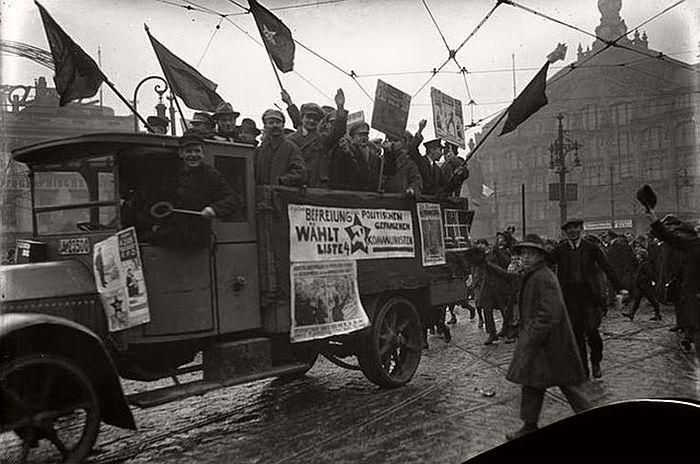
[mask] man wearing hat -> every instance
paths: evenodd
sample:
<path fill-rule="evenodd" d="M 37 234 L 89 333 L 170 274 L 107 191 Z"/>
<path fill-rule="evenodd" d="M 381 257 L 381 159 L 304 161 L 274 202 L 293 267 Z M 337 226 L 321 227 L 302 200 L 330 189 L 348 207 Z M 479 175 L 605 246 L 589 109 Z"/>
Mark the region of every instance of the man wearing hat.
<path fill-rule="evenodd" d="M 335 119 L 330 133 L 324 135 L 319 132 L 319 122 L 326 116 L 322 108 L 317 103 L 307 103 L 301 106 L 300 113 L 302 126 L 294 133 L 288 136 L 288 139 L 300 148 L 308 174 L 307 183 L 308 187 L 315 187 L 328 188 L 330 184 L 330 168 L 331 162 L 330 155 L 346 131 L 347 113 L 344 108 L 345 98 L 342 89 L 338 89 L 335 100 L 337 106 Z"/>
<path fill-rule="evenodd" d="M 439 138 L 423 143 L 426 150 L 426 156 L 421 156 L 417 151 L 409 153 L 412 157 L 422 177 L 422 192 L 427 195 L 435 195 L 439 193 L 443 187 L 447 185 L 449 179 L 446 179 L 441 168 L 437 163 L 443 155 L 442 150 L 442 142 Z M 427 123 L 426 119 L 419 122 L 419 129 L 416 135 L 419 144 L 422 139 L 422 131 Z"/>
<path fill-rule="evenodd" d="M 202 112 L 196 112 L 193 114 L 193 118 L 190 122 L 190 128 L 191 132 L 199 134 L 202 138 L 207 139 L 214 139 L 216 134 L 215 129 L 215 121 L 208 113 Z"/>
<path fill-rule="evenodd" d="M 164 190 L 166 197 L 160 199 L 172 203 L 173 208 L 200 211 L 200 217 L 176 213 L 166 217 L 154 230 L 150 241 L 157 245 L 178 247 L 199 248 L 207 246 L 211 239 L 211 219 L 217 219 L 225 221 L 241 210 L 240 198 L 216 169 L 204 163 L 204 138 L 195 131 L 189 130 L 180 138 L 178 151 L 180 163 L 176 176 L 164 176 L 167 185 Z M 177 182 L 172 186 L 172 180 Z"/>
<path fill-rule="evenodd" d="M 369 140 L 369 125 L 364 122 L 357 122 L 350 127 L 348 137 L 342 139 L 334 154 L 331 165 L 331 188 L 341 190 L 364 191 L 376 191 L 378 187 L 381 163 L 377 148 Z"/>
<path fill-rule="evenodd" d="M 682 343 L 685 349 L 689 351 L 691 339 L 694 344 L 697 358 L 700 362 L 700 237 L 693 226 L 670 215 L 660 220 L 656 215 L 653 208 L 647 208 L 647 216 L 651 222 L 651 233 L 666 243 L 675 250 L 683 254 L 682 260 L 679 271 L 680 283 L 680 290 L 677 303 L 679 315 L 684 319 L 681 324 L 685 337 Z"/>
<path fill-rule="evenodd" d="M 583 219 L 569 219 L 561 227 L 566 236 L 566 240 L 557 245 L 551 253 L 550 258 L 557 267 L 557 273 L 572 326 L 586 374 L 589 375 L 587 345 L 590 349 L 590 358 L 593 376 L 599 379 L 602 375 L 600 364 L 603 352 L 603 343 L 598 329 L 602 319 L 604 304 L 596 266 L 604 271 L 616 292 L 627 294 L 602 250 L 592 243 L 582 239 Z"/>
<path fill-rule="evenodd" d="M 634 303 L 630 310 L 621 314 L 632 321 L 641 303 L 643 297 L 647 299 L 654 309 L 654 316 L 649 320 L 657 321 L 661 320 L 660 306 L 654 294 L 654 288 L 655 284 L 653 271 L 649 260 L 649 256 L 647 250 L 643 248 L 639 248 L 635 253 L 635 257 L 637 261 L 637 267 L 634 274 Z"/>
<path fill-rule="evenodd" d="M 306 177 L 305 164 L 299 148 L 292 142 L 286 139 L 284 133 L 284 126 L 285 118 L 281 111 L 274 109 L 268 109 L 262 115 L 264 135 L 261 145 L 256 148 L 255 165 L 255 174 L 256 184 L 299 186 L 304 184 Z"/>
<path fill-rule="evenodd" d="M 238 142 L 255 146 L 257 146 L 259 142 L 258 142 L 257 138 L 261 133 L 253 120 L 248 118 L 244 118 L 241 122 L 238 132 Z"/>
<path fill-rule="evenodd" d="M 546 252 L 544 241 L 537 234 L 527 234 L 523 241 L 514 246 L 514 251 L 521 256 L 523 272 L 518 309 L 519 313 L 519 333 L 506 379 L 521 386 L 521 407 L 520 414 L 523 424 L 520 429 L 507 435 L 508 441 L 536 430 L 546 390 L 555 386 L 559 387 L 574 411 L 579 412 L 589 408 L 590 404 L 579 386 L 586 378 L 559 283 L 554 274 L 545 263 Z"/>
<path fill-rule="evenodd" d="M 163 135 L 167 134 L 168 124 L 169 126 L 169 120 L 166 118 L 158 116 L 148 116 L 147 121 L 148 125 L 153 129 L 154 133 L 159 134 L 163 134 Z"/>
<path fill-rule="evenodd" d="M 221 102 L 217 107 L 214 115 L 214 119 L 217 124 L 217 140 L 229 141 L 230 142 L 238 141 L 238 129 L 236 125 L 236 120 L 240 114 L 239 112 L 233 110 L 233 108 L 231 104 L 227 102 Z"/>

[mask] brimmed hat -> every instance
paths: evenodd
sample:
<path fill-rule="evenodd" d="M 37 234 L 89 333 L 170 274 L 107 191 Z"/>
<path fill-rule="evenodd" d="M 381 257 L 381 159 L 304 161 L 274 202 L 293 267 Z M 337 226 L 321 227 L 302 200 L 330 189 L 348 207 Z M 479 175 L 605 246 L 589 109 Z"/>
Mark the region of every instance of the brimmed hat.
<path fill-rule="evenodd" d="M 539 235 L 535 234 L 527 234 L 522 241 L 517 243 L 513 246 L 513 250 L 517 252 L 519 250 L 526 247 L 537 249 L 546 254 L 545 242 Z"/>
<path fill-rule="evenodd" d="M 198 112 L 194 113 L 193 118 L 190 122 L 193 123 L 200 123 L 208 125 L 213 127 L 215 124 L 215 122 L 211 115 L 207 113 L 201 112 Z"/>
<path fill-rule="evenodd" d="M 240 114 L 239 112 L 235 111 L 234 110 L 231 104 L 227 102 L 221 102 L 217 107 L 215 111 L 215 118 L 225 114 L 233 114 L 235 119 L 236 118 L 241 115 Z"/>
<path fill-rule="evenodd" d="M 204 145 L 204 138 L 197 132 L 190 129 L 185 132 L 179 139 L 179 146 L 184 147 L 188 145 Z"/>
<path fill-rule="evenodd" d="M 369 133 L 370 127 L 366 122 L 358 122 L 350 126 L 349 131 L 349 135 L 353 136 L 356 132 L 361 131 L 368 133 Z"/>
<path fill-rule="evenodd" d="M 333 115 L 336 111 L 336 109 L 330 106 L 325 106 L 325 105 L 321 107 L 325 115 L 328 116 Z"/>
<path fill-rule="evenodd" d="M 259 135 L 261 134 L 261 130 L 257 128 L 256 124 L 253 120 L 249 118 L 246 118 L 241 121 L 241 126 L 240 124 L 241 129 L 243 129 L 255 135 Z"/>
<path fill-rule="evenodd" d="M 281 111 L 274 109 L 268 109 L 263 113 L 262 118 L 263 122 L 267 119 L 276 119 L 280 121 L 285 122 L 285 118 L 283 113 Z"/>
<path fill-rule="evenodd" d="M 317 115 L 320 120 L 326 115 L 323 110 L 318 104 L 314 103 L 306 103 L 301 106 L 300 111 L 300 116 L 304 116 L 306 114 L 313 114 Z"/>
<path fill-rule="evenodd" d="M 440 139 L 434 139 L 423 143 L 424 147 L 429 150 L 430 149 L 437 146 L 438 147 L 442 147 L 442 140 Z"/>
<path fill-rule="evenodd" d="M 152 126 L 162 126 L 167 127 L 169 123 L 169 119 L 158 116 L 148 116 L 147 119 L 147 123 Z"/>
<path fill-rule="evenodd" d="M 692 225 L 681 220 L 672 214 L 668 214 L 660 221 L 663 225 L 670 229 L 691 234 L 696 234 L 696 230 Z"/>
<path fill-rule="evenodd" d="M 583 225 L 584 221 L 582 219 L 578 218 L 571 218 L 573 219 L 568 219 L 561 227 L 562 230 L 565 230 L 568 226 L 573 225 Z"/>

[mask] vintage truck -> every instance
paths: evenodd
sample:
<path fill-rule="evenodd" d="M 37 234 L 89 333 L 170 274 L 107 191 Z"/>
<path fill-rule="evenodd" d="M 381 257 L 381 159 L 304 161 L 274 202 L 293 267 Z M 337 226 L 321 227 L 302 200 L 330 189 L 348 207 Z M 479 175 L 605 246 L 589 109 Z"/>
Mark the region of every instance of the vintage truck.
<path fill-rule="evenodd" d="M 124 220 L 125 197 L 168 175 L 178 164 L 178 138 L 155 134 L 101 133 L 43 142 L 15 150 L 12 159 L 27 166 L 30 183 L 33 230 L 32 240 L 17 240 L 17 264 L 0 267 L 0 448 L 24 463 L 40 445 L 70 462 L 82 461 L 92 449 L 102 422 L 125 428 L 136 428 L 129 404 L 146 408 L 227 386 L 272 377 L 295 377 L 307 372 L 320 353 L 339 366 L 361 370 L 369 380 L 383 387 L 401 386 L 411 379 L 420 363 L 424 329 L 420 318 L 429 308 L 454 303 L 464 298 L 464 281 L 453 262 L 454 252 L 464 248 L 473 215 L 464 198 L 409 198 L 402 195 L 254 185 L 254 148 L 248 145 L 211 141 L 205 145 L 205 162 L 219 170 L 242 200 L 242 211 L 231 220 L 212 222 L 213 238 L 209 247 L 191 250 L 157 246 L 139 238 L 138 247 L 148 301 L 148 322 L 120 330 L 110 330 L 109 311 L 95 271 L 95 245 L 134 225 Z M 171 378 L 174 384 L 125 396 L 121 379 L 148 381 Z M 369 320 L 346 321 L 343 311 L 353 303 Z M 202 371 L 201 379 L 187 383 L 179 382 L 178 375 Z M 327 287 L 328 269 L 339 270 L 336 287 Z M 438 214 L 424 215 L 419 208 Z M 342 307 L 337 293 L 344 292 Z"/>

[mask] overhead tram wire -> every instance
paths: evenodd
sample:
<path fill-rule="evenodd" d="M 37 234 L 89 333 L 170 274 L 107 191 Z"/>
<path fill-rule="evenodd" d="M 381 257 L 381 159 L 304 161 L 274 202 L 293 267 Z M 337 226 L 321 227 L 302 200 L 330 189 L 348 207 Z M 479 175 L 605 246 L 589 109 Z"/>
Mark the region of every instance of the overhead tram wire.
<path fill-rule="evenodd" d="M 196 67 L 199 67 L 210 47 L 213 41 L 213 40 L 220 29 L 221 27 L 222 22 L 224 21 L 225 17 L 222 16 L 220 20 L 216 26 L 209 40 L 204 49 L 200 58 L 197 63 Z"/>
<path fill-rule="evenodd" d="M 415 98 L 428 84 L 447 64 L 461 49 L 475 34 L 491 16 L 502 2 L 499 0 L 478 24 L 475 28 L 465 39 L 454 51 L 450 50 L 449 55 L 446 61 L 438 68 L 433 70 L 432 74 L 424 84 L 413 94 L 412 98 Z"/>
<path fill-rule="evenodd" d="M 449 54 L 451 50 L 444 35 L 441 30 L 435 18 L 425 0 L 421 0 L 431 19 L 441 38 Z"/>
<path fill-rule="evenodd" d="M 328 59 L 324 57 L 310 48 L 293 37 L 292 40 L 298 45 L 313 55 L 320 59 L 340 72 L 351 78 L 372 103 L 375 102 L 371 96 L 356 78 L 356 73 L 352 70 L 348 72 Z M 228 0 L 228 1 L 249 13 L 250 9 L 242 5 L 234 0 Z M 304 6 L 309 6 L 312 4 L 307 4 Z M 230 18 L 226 18 L 231 22 Z M 327 1 L 322 3 L 328 3 Z"/>

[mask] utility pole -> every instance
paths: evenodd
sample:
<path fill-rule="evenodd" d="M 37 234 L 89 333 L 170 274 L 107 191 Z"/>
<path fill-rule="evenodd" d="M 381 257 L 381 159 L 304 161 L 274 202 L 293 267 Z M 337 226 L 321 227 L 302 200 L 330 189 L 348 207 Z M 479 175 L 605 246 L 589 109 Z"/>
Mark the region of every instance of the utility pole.
<path fill-rule="evenodd" d="M 566 136 L 566 132 L 563 128 L 562 122 L 565 117 L 560 112 L 557 116 L 558 122 L 558 137 L 549 146 L 550 156 L 549 168 L 559 175 L 559 188 L 560 224 L 566 223 L 567 214 L 566 176 L 569 171 L 566 164 L 566 155 L 572 151 L 574 154 L 573 167 L 581 167 L 581 162 L 578 155 L 578 150 L 581 146 L 578 142 L 573 140 Z"/>
<path fill-rule="evenodd" d="M 610 201 L 611 205 L 611 228 L 614 229 L 615 225 L 615 206 L 614 183 L 614 168 L 611 164 L 610 169 L 610 181 L 611 197 Z"/>

